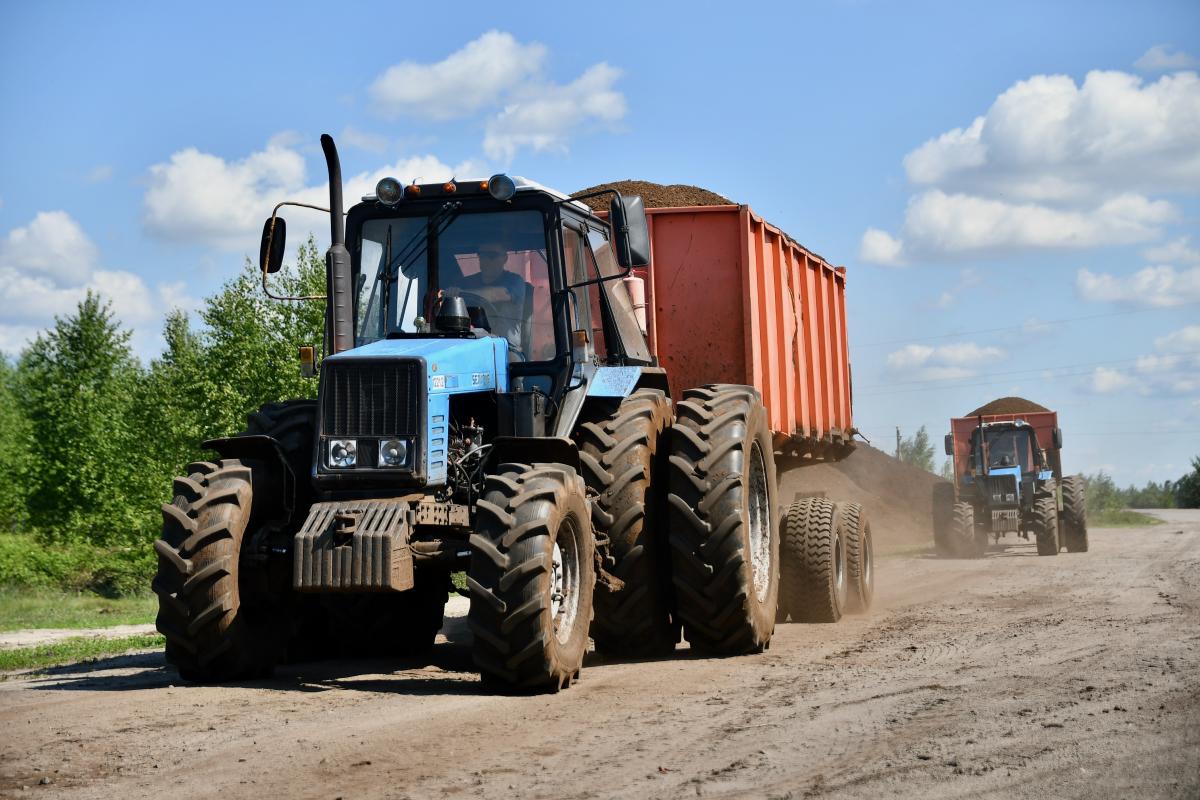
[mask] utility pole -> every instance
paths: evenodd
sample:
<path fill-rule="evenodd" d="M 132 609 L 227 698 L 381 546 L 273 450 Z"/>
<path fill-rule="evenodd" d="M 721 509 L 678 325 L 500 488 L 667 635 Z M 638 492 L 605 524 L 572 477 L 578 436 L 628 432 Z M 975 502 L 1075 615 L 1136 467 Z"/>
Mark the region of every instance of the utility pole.
<path fill-rule="evenodd" d="M 900 428 L 898 425 L 896 428 L 896 449 L 895 456 L 898 461 L 900 459 L 901 447 L 901 435 Z"/>

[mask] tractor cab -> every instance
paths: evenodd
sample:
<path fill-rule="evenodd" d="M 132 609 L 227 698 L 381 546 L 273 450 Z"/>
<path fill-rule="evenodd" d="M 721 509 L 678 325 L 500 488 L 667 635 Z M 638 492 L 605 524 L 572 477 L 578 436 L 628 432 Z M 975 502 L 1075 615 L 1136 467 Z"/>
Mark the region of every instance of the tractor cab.
<path fill-rule="evenodd" d="M 970 468 L 963 480 L 986 488 L 985 497 L 991 507 L 1016 507 L 1030 503 L 1036 483 L 1050 478 L 1043 451 L 1039 447 L 1034 429 L 1023 420 L 982 423 L 972 434 L 969 458 Z"/>

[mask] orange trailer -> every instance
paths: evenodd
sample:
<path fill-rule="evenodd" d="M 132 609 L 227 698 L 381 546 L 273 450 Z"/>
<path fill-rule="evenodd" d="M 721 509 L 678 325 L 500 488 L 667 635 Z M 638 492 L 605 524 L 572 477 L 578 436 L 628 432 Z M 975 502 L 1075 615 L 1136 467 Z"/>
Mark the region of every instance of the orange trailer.
<path fill-rule="evenodd" d="M 761 392 L 778 448 L 786 453 L 838 459 L 853 450 L 852 389 L 846 330 L 845 267 L 835 267 L 741 204 L 647 209 L 652 259 L 648 270 L 637 270 L 646 281 L 647 337 L 650 349 L 667 369 L 677 396 L 683 389 L 708 383 L 750 384 Z"/>
<path fill-rule="evenodd" d="M 1057 412 L 1051 411 L 983 415 L 951 419 L 951 432 L 946 439 L 946 454 L 953 456 L 956 484 L 960 484 L 963 476 L 968 470 L 972 435 L 981 422 L 990 423 L 1023 420 L 1033 428 L 1038 447 L 1046 452 L 1047 459 L 1056 479 L 1062 477 L 1061 458 L 1061 432 L 1058 428 Z"/>

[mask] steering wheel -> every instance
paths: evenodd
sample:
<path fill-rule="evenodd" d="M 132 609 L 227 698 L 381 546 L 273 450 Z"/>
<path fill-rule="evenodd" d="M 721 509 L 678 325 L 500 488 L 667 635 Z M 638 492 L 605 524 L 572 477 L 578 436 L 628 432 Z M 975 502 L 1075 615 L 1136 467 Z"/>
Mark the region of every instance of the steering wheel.
<path fill-rule="evenodd" d="M 488 331 L 492 333 L 490 326 L 495 322 L 504 318 L 498 311 L 493 303 L 480 295 L 469 291 L 459 290 L 458 295 L 463 298 L 468 307 L 474 306 L 483 311 L 487 318 L 489 324 Z M 521 348 L 513 344 L 511 340 L 508 339 L 509 351 L 515 353 L 523 361 L 528 360 Z"/>

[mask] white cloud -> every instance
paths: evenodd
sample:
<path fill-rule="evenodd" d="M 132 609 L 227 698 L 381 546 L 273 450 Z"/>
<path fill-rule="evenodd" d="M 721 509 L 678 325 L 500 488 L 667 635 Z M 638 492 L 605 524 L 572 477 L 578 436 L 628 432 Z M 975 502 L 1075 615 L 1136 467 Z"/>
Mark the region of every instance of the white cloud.
<path fill-rule="evenodd" d="M 1113 393 L 1129 386 L 1133 383 L 1132 379 L 1119 371 L 1105 367 L 1096 367 L 1091 377 L 1091 388 L 1093 392 L 1100 394 Z"/>
<path fill-rule="evenodd" d="M 999 348 L 966 342 L 935 346 L 909 344 L 889 354 L 885 361 L 890 371 L 920 380 L 947 380 L 971 377 L 986 367 L 1008 357 L 1006 352 Z"/>
<path fill-rule="evenodd" d="M 97 183 L 104 182 L 112 178 L 114 171 L 113 165 L 101 164 L 91 169 L 86 176 L 87 181 L 91 183 Z"/>
<path fill-rule="evenodd" d="M 539 43 L 520 44 L 511 34 L 493 30 L 472 41 L 443 60 L 432 64 L 422 64 L 406 61 L 389 68 L 372 83 L 369 93 L 378 110 L 386 116 L 395 117 L 405 114 L 437 120 L 446 120 L 465 117 L 484 108 L 500 106 L 504 95 L 540 74 L 548 50 Z"/>
<path fill-rule="evenodd" d="M 237 160 L 229 160 L 191 148 L 174 153 L 167 162 L 150 167 L 149 186 L 143 199 L 143 224 L 152 235 L 171 241 L 197 243 L 244 254 L 257 254 L 262 224 L 278 201 L 289 200 L 324 207 L 328 205 L 328 182 L 308 184 L 305 157 L 292 145 L 295 140 L 290 135 L 274 137 L 264 149 Z M 411 157 L 369 172 L 365 171 L 344 179 L 344 195 L 348 207 L 364 195 L 373 194 L 378 179 L 390 175 L 404 182 L 415 180 L 426 182 L 485 175 L 483 165 L 468 161 L 452 167 L 430 155 Z M 296 245 L 309 230 L 320 235 L 328 230 L 328 217 L 323 213 L 285 207 L 279 213 L 289 221 L 291 244 Z"/>
<path fill-rule="evenodd" d="M 1189 325 L 1168 335 L 1155 339 L 1155 348 L 1161 352 L 1174 353 L 1200 353 L 1200 325 Z"/>
<path fill-rule="evenodd" d="M 613 128 L 627 113 L 626 97 L 614 87 L 622 72 L 604 62 L 592 65 L 573 81 L 562 85 L 549 80 L 543 71 L 548 49 L 539 43 L 522 44 L 510 34 L 492 30 L 440 61 L 429 65 L 408 61 L 388 68 L 368 90 L 378 111 L 388 117 L 406 116 L 443 122 L 487 113 L 483 150 L 489 158 L 509 163 L 522 148 L 537 152 L 566 152 L 569 135 L 590 124 Z"/>
<path fill-rule="evenodd" d="M 874 228 L 869 228 L 863 234 L 860 246 L 860 257 L 863 261 L 888 266 L 899 266 L 904 264 L 902 242 L 884 231 Z"/>
<path fill-rule="evenodd" d="M 1172 51 L 1171 45 L 1158 44 L 1151 47 L 1140 57 L 1134 63 L 1135 68 L 1143 72 L 1154 73 L 1172 70 L 1186 69 L 1197 65 L 1197 60 L 1185 52 L 1178 50 Z"/>
<path fill-rule="evenodd" d="M 506 162 L 511 161 L 521 147 L 537 152 L 566 152 L 568 135 L 583 124 L 593 123 L 611 127 L 625 116 L 627 109 L 624 95 L 612 87 L 622 73 L 604 62 L 588 68 L 578 79 L 564 86 L 544 85 L 521 93 L 487 124 L 483 147 L 489 157 Z"/>
<path fill-rule="evenodd" d="M 1143 256 L 1148 262 L 1162 264 L 1195 264 L 1200 265 L 1200 251 L 1191 246 L 1190 236 L 1184 236 L 1164 244 L 1147 249 L 1143 252 Z"/>
<path fill-rule="evenodd" d="M 1096 302 L 1112 302 L 1153 307 L 1172 307 L 1200 303 L 1200 267 L 1178 270 L 1168 265 L 1146 267 L 1129 276 L 1122 276 L 1106 273 L 1094 273 L 1085 268 L 1079 270 L 1076 277 L 1076 290 L 1083 300 Z"/>
<path fill-rule="evenodd" d="M 1018 82 L 997 97 L 985 115 L 927 141 L 904 158 L 908 180 L 925 188 L 909 202 L 902 231 L 898 236 L 869 228 L 875 246 L 868 248 L 865 234 L 862 249 L 880 263 L 894 263 L 902 252 L 908 261 L 974 252 L 1032 248 L 1088 247 L 1149 241 L 1161 235 L 1162 226 L 1176 217 L 1174 208 L 1155 194 L 1200 189 L 1200 77 L 1191 71 L 1164 76 L 1149 84 L 1129 73 L 1092 71 L 1080 85 L 1067 75 L 1040 75 Z"/>
<path fill-rule="evenodd" d="M 0 244 L 0 269 L 7 268 L 17 274 L 49 282 L 54 285 L 71 285 L 84 281 L 95 267 L 99 252 L 80 226 L 65 211 L 40 211 L 28 225 L 14 228 Z"/>
<path fill-rule="evenodd" d="M 0 253 L 0 351 L 15 353 L 25 346 L 39 331 L 52 324 L 55 317 L 70 314 L 89 291 L 97 292 L 112 304 L 113 312 L 122 323 L 132 328 L 138 342 L 148 342 L 157 335 L 164 312 L 171 308 L 194 309 L 197 304 L 187 293 L 181 282 L 148 286 L 140 276 L 126 271 L 98 269 L 99 253 L 78 223 L 63 211 L 40 212 L 29 225 L 11 231 Z M 81 257 L 68 259 L 72 252 Z"/>

